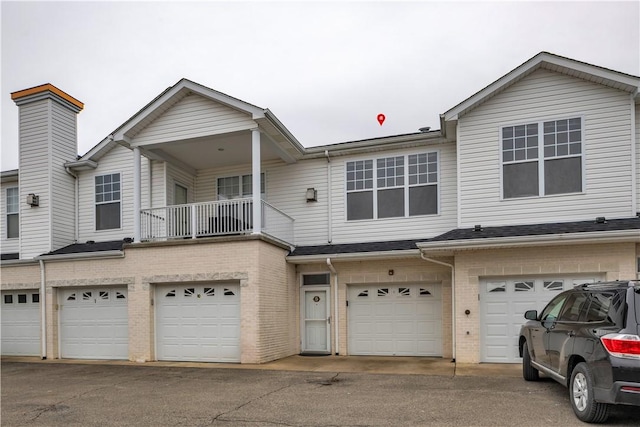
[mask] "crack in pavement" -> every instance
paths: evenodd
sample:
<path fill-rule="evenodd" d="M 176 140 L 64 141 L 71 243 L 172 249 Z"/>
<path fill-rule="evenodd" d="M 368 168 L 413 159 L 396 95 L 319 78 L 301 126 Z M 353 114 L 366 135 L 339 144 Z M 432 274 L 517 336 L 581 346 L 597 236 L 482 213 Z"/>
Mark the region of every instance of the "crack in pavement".
<path fill-rule="evenodd" d="M 129 379 L 116 383 L 94 388 L 78 394 L 69 397 L 49 405 L 47 405 L 43 408 L 33 417 L 28 422 L 32 422 L 38 419 L 42 415 L 47 412 L 54 411 L 58 405 L 68 402 L 93 392 L 129 383 L 140 380 L 143 376 L 144 377 L 150 376 L 150 374 L 146 374 L 139 377 Z"/>
<path fill-rule="evenodd" d="M 214 417 L 209 424 L 212 425 L 216 423 L 220 418 L 225 415 L 238 410 L 254 402 L 278 392 L 291 387 L 295 384 L 290 384 L 271 391 L 245 402 L 238 406 L 230 410 L 221 413 Z"/>

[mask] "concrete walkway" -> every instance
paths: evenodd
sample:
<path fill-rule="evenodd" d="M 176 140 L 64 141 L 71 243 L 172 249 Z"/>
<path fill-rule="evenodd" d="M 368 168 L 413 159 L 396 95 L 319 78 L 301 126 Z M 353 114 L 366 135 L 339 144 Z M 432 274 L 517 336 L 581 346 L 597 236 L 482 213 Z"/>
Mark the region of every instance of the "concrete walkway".
<path fill-rule="evenodd" d="M 295 355 L 263 364 L 203 363 L 197 362 L 168 362 L 164 361 L 139 363 L 127 361 L 64 359 L 41 360 L 37 357 L 3 357 L 1 361 L 21 362 L 43 364 L 85 364 L 142 366 L 161 367 L 190 367 L 216 369 L 237 369 L 270 370 L 307 372 L 337 372 L 410 375 L 459 376 L 521 377 L 521 364 L 468 364 L 454 363 L 447 359 L 428 357 L 391 357 L 369 356 L 307 356 Z"/>

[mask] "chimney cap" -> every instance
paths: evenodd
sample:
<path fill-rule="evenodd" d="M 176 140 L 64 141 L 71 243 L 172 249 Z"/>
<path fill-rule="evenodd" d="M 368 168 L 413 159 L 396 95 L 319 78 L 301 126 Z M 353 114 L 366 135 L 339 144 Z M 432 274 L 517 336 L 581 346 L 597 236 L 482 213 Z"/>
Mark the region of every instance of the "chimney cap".
<path fill-rule="evenodd" d="M 81 111 L 84 107 L 83 103 L 60 89 L 49 83 L 22 90 L 11 93 L 11 99 L 19 105 L 20 105 L 19 101 L 28 97 L 47 94 L 47 92 L 56 96 L 67 102 L 77 110 L 77 112 Z"/>

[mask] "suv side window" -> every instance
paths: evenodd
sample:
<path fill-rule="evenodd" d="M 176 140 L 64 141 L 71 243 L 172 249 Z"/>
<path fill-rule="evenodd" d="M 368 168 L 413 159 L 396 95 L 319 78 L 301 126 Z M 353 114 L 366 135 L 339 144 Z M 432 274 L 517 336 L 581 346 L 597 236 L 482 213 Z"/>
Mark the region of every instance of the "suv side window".
<path fill-rule="evenodd" d="M 548 327 L 557 320 L 561 309 L 564 303 L 567 298 L 567 294 L 562 294 L 555 297 L 545 308 L 542 313 L 540 319 L 542 323 L 543 321 L 543 326 Z"/>
<path fill-rule="evenodd" d="M 588 294 L 584 292 L 576 292 L 570 295 L 559 318 L 560 321 L 575 322 L 579 321 L 581 312 L 588 306 Z"/>
<path fill-rule="evenodd" d="M 609 291 L 611 292 L 595 292 L 590 294 L 589 301 L 589 307 L 581 316 L 581 321 L 592 322 L 597 322 L 608 321 L 614 323 L 619 323 L 624 316 L 625 302 L 625 292 Z"/>

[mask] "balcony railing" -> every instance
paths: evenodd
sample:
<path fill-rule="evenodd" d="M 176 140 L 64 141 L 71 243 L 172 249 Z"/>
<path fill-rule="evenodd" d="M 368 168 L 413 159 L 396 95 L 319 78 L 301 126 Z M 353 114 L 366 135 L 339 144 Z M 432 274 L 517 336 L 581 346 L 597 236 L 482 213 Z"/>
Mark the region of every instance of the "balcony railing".
<path fill-rule="evenodd" d="M 141 210 L 141 240 L 159 240 L 245 234 L 253 233 L 253 198 L 248 198 L 177 205 Z M 260 202 L 262 207 L 262 232 L 287 243 L 293 244 L 293 218 L 264 201 Z"/>

